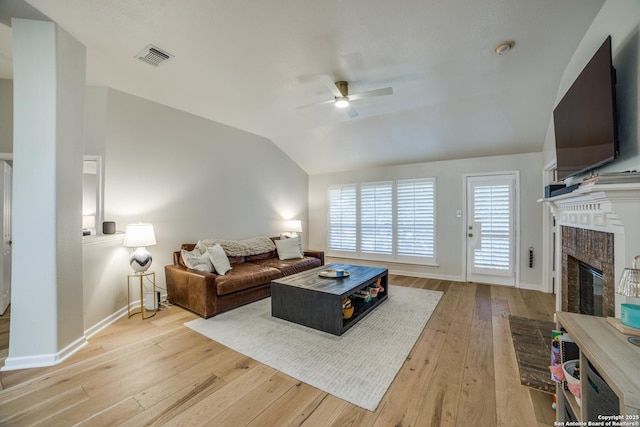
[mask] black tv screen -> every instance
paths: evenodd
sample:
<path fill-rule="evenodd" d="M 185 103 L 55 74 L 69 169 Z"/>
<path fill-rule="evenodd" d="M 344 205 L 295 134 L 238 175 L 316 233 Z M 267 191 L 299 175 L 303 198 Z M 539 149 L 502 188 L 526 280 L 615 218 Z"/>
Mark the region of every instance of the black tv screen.
<path fill-rule="evenodd" d="M 620 152 L 617 136 L 615 88 L 615 70 L 612 65 L 611 37 L 609 36 L 588 63 L 556 107 L 553 113 L 556 143 L 557 179 L 561 180 L 602 165 L 616 158 Z"/>

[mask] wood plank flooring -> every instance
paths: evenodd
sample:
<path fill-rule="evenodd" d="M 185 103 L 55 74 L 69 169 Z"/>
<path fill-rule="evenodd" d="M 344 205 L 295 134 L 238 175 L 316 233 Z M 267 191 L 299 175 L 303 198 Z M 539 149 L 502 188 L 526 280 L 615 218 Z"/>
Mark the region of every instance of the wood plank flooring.
<path fill-rule="evenodd" d="M 535 427 L 552 426 L 555 418 L 550 395 L 521 386 L 509 328 L 508 314 L 544 320 L 552 320 L 555 300 L 553 295 L 511 288 L 390 275 L 389 284 L 444 291 L 443 297 L 403 366 L 375 412 L 367 411 L 294 379 L 223 346 L 182 325 L 197 316 L 176 306 L 161 311 L 154 318 L 143 321 L 137 316 L 121 319 L 90 339 L 88 345 L 56 367 L 0 372 L 0 425 L 19 426 L 160 426 L 368 426 L 530 426 Z"/>

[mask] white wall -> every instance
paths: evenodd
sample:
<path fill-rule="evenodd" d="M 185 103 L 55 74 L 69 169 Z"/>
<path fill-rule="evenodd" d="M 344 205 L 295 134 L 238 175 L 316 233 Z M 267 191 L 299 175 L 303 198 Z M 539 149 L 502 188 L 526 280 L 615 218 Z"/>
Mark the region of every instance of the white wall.
<path fill-rule="evenodd" d="M 456 218 L 456 210 L 464 210 L 463 201 L 464 185 L 463 176 L 467 174 L 503 171 L 519 171 L 520 175 L 521 224 L 520 257 L 521 273 L 520 282 L 523 287 L 539 288 L 541 281 L 540 262 L 536 262 L 533 269 L 528 269 L 528 247 L 533 246 L 540 260 L 542 216 L 542 206 L 535 201 L 542 196 L 541 181 L 542 157 L 540 153 L 467 159 L 388 167 L 359 171 L 315 175 L 309 176 L 309 247 L 327 251 L 327 192 L 330 185 L 426 177 L 436 177 L 437 182 L 436 207 L 436 254 L 438 267 L 432 267 L 404 264 L 382 263 L 373 263 L 368 261 L 346 260 L 347 262 L 362 263 L 373 265 L 385 265 L 393 272 L 453 280 L 463 280 L 464 274 L 463 256 L 465 245 L 463 218 Z"/>
<path fill-rule="evenodd" d="M 83 239 L 83 289 L 84 327 L 85 333 L 89 336 L 98 331 L 122 314 L 126 313 L 127 294 L 126 290 L 127 274 L 131 273 L 128 266 L 129 252 L 123 245 L 123 233 L 109 236 L 91 236 Z M 133 300 L 138 301 L 138 291 L 132 285 Z"/>
<path fill-rule="evenodd" d="M 85 49 L 74 38 L 51 22 L 13 19 L 15 93 L 14 112 L 14 148 L 12 206 L 12 312 L 9 353 L 3 369 L 15 369 L 56 363 L 84 343 L 82 299 L 82 255 L 81 236 L 78 230 L 81 226 L 83 119 L 85 76 Z"/>
<path fill-rule="evenodd" d="M 172 253 L 184 242 L 194 242 L 202 238 L 244 238 L 260 235 L 279 235 L 283 219 L 294 217 L 303 221 L 303 239 L 306 247 L 308 175 L 268 139 L 104 87 L 88 87 L 86 91 L 85 114 L 85 155 L 102 155 L 105 192 L 105 220 L 116 221 L 118 231 L 124 231 L 127 223 L 146 221 L 154 224 L 158 245 L 148 248 L 154 257 L 152 269 L 157 272 L 157 283 L 164 288 L 164 265 L 172 263 Z M 122 235 L 84 238 L 83 251 L 83 283 L 84 329 L 91 334 L 127 307 L 126 277 L 130 270 L 128 263 L 129 250 L 122 247 Z M 0 80 L 0 116 L 13 116 L 12 105 L 4 106 L 4 94 L 12 92 L 12 80 Z M 12 134 L 4 138 L 1 132 L 0 151 L 12 152 Z"/>
<path fill-rule="evenodd" d="M 88 121 L 94 124 L 87 129 L 87 138 L 94 141 L 93 149 L 87 146 L 86 155 L 100 152 L 100 141 L 104 133 L 105 221 L 116 221 L 118 231 L 124 231 L 128 223 L 149 222 L 154 225 L 158 245 L 148 248 L 153 257 L 152 269 L 156 271 L 158 285 L 165 287 L 164 266 L 172 263 L 172 252 L 180 248 L 180 244 L 206 238 L 245 238 L 261 235 L 274 236 L 283 231 L 281 225 L 285 218 L 295 217 L 303 221 L 303 230 L 307 230 L 308 175 L 268 139 L 111 89 L 91 88 L 88 92 Z M 126 276 L 130 271 L 127 251 L 116 238 L 84 245 L 85 278 L 84 282 L 85 304 L 85 329 L 91 328 L 118 310 L 126 309 Z M 101 124 L 100 117 L 105 117 L 106 125 Z"/>
<path fill-rule="evenodd" d="M 579 74 L 606 38 L 611 34 L 613 64 L 617 74 L 616 94 L 617 98 L 618 132 L 620 147 L 620 158 L 602 168 L 601 171 L 640 170 L 640 141 L 638 137 L 640 126 L 638 118 L 638 100 L 640 96 L 640 79 L 639 64 L 640 44 L 640 2 L 633 0 L 608 0 L 603 6 L 577 48 L 563 74 L 559 87 L 555 105 L 559 102 Z M 550 121 L 543 150 L 545 164 L 555 159 L 555 138 L 553 125 L 552 112 L 550 112 Z"/>

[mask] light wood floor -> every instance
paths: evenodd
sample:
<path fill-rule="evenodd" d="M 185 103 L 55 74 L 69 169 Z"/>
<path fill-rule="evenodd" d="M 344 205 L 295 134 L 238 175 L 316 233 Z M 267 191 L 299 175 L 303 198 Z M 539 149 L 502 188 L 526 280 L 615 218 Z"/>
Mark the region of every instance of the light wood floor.
<path fill-rule="evenodd" d="M 554 299 L 552 295 L 526 290 L 398 276 L 390 276 L 391 284 L 445 291 L 443 297 L 405 363 L 375 412 L 364 410 L 267 367 L 190 330 L 182 324 L 196 316 L 177 307 L 161 311 L 156 317 L 143 321 L 138 316 L 121 319 L 90 339 L 89 345 L 56 367 L 0 372 L 0 425 L 20 426 L 25 425 L 61 426 L 81 425 L 128 426 L 158 425 L 271 426 L 552 426 L 555 414 L 551 407 L 551 396 L 521 386 L 508 323 L 508 314 L 552 321 Z"/>

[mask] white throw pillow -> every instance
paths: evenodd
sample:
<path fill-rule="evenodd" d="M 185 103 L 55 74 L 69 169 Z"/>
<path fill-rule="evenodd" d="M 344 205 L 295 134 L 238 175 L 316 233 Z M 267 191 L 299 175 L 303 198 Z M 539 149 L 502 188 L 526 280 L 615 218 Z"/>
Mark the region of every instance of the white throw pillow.
<path fill-rule="evenodd" d="M 197 250 L 201 254 L 205 254 L 206 252 L 206 248 L 207 246 L 205 242 L 201 240 L 199 240 L 195 246 L 194 248 L 194 252 Z"/>
<path fill-rule="evenodd" d="M 280 260 L 297 259 L 303 258 L 304 254 L 302 248 L 301 239 L 299 236 L 294 238 L 275 240 L 278 256 Z"/>
<path fill-rule="evenodd" d="M 213 272 L 213 265 L 208 254 L 201 254 L 197 248 L 192 251 L 187 251 L 183 249 L 181 252 L 182 259 L 187 268 L 199 271 L 206 272 Z"/>
<path fill-rule="evenodd" d="M 215 244 L 214 246 L 205 248 L 209 257 L 217 274 L 223 275 L 231 269 L 230 263 L 228 258 L 224 250 L 220 244 Z"/>

